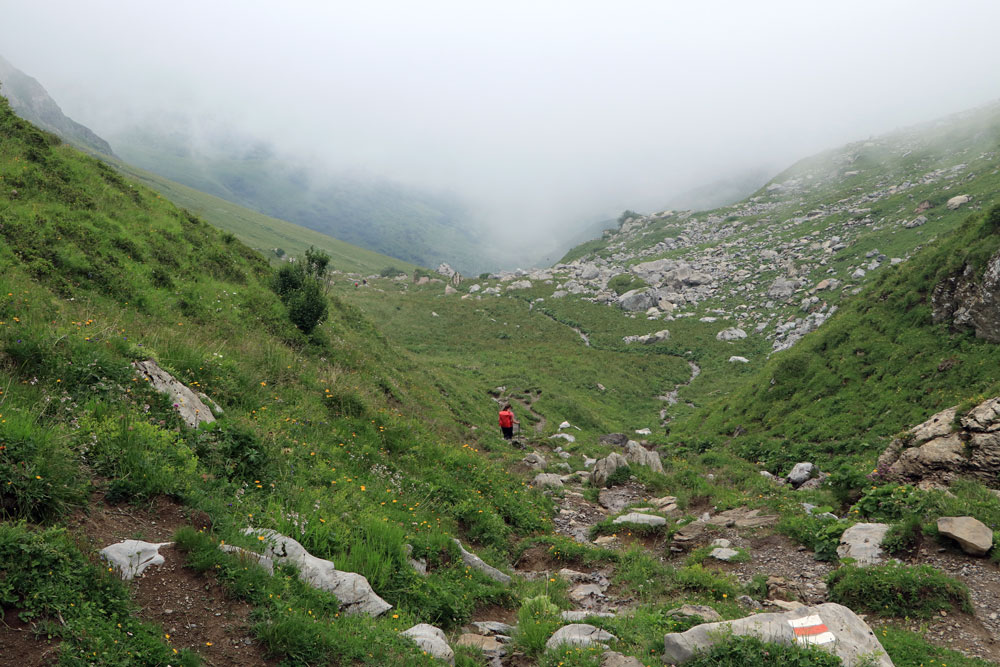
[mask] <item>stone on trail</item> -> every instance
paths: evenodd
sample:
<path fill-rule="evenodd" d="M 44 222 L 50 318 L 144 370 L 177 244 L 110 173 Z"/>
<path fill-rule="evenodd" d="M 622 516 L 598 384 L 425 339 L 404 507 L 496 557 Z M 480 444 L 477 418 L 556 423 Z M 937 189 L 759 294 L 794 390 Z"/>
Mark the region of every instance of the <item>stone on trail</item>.
<path fill-rule="evenodd" d="M 564 645 L 570 647 L 586 648 L 595 645 L 608 648 L 603 642 L 610 641 L 616 641 L 617 637 L 605 631 L 588 624 L 569 624 L 556 631 L 546 643 L 546 650 L 552 650 Z"/>
<path fill-rule="evenodd" d="M 663 468 L 659 453 L 647 449 L 637 442 L 633 441 L 628 441 L 625 447 L 625 457 L 628 462 L 649 467 L 653 472 L 663 473 Z"/>
<path fill-rule="evenodd" d="M 210 408 L 188 387 L 175 379 L 168 373 L 158 366 L 156 362 L 151 360 L 133 362 L 132 366 L 136 369 L 136 374 L 148 381 L 154 389 L 161 393 L 169 395 L 175 409 L 189 427 L 196 428 L 199 424 L 215 422 L 215 418 Z"/>
<path fill-rule="evenodd" d="M 848 528 L 841 536 L 837 551 L 839 558 L 852 558 L 858 566 L 878 565 L 884 560 L 881 544 L 890 527 L 887 523 L 858 523 Z"/>
<path fill-rule="evenodd" d="M 613 520 L 613 524 L 618 524 L 631 523 L 655 527 L 666 525 L 667 521 L 664 517 L 633 512 L 619 517 Z"/>
<path fill-rule="evenodd" d="M 965 553 L 975 556 L 985 556 L 992 547 L 993 541 L 993 533 L 986 525 L 972 517 L 967 516 L 963 517 L 943 517 L 938 519 L 937 526 L 939 532 L 957 541 Z"/>
<path fill-rule="evenodd" d="M 172 542 L 160 543 L 150 543 L 138 540 L 124 540 L 118 543 L 110 545 L 100 550 L 100 555 L 109 562 L 123 580 L 131 580 L 136 576 L 142 574 L 148 567 L 162 565 L 165 561 L 163 556 L 159 554 L 159 548 L 173 544 Z"/>
<path fill-rule="evenodd" d="M 612 651 L 605 651 L 602 656 L 600 667 L 643 667 L 643 663 L 638 658 L 631 656 L 626 656 L 620 653 Z"/>
<path fill-rule="evenodd" d="M 540 454 L 536 452 L 533 452 L 526 455 L 523 459 L 524 463 L 528 465 L 531 468 L 537 470 L 541 470 L 546 467 L 547 463 L 544 457 Z"/>
<path fill-rule="evenodd" d="M 495 638 L 471 633 L 463 633 L 456 642 L 456 645 L 471 647 L 481 651 L 489 658 L 499 658 L 506 655 L 506 650 L 501 642 Z"/>
<path fill-rule="evenodd" d="M 609 477 L 619 468 L 628 466 L 628 461 L 621 454 L 614 452 L 608 456 L 597 461 L 590 475 L 591 484 L 597 487 L 601 488 L 605 486 Z"/>
<path fill-rule="evenodd" d="M 575 438 L 573 435 L 565 433 L 557 433 L 550 436 L 549 435 L 549 439 L 563 439 L 569 443 L 575 442 Z"/>
<path fill-rule="evenodd" d="M 487 577 L 506 585 L 511 583 L 511 577 L 486 563 L 476 555 L 464 549 L 461 543 L 458 539 L 453 538 L 453 542 L 457 545 L 460 551 L 463 562 L 470 567 L 484 573 Z"/>
<path fill-rule="evenodd" d="M 719 641 L 724 641 L 728 635 L 755 636 L 766 642 L 790 644 L 794 643 L 818 645 L 838 656 L 846 667 L 861 665 L 873 665 L 877 667 L 893 667 L 893 663 L 868 625 L 848 608 L 838 604 L 828 603 L 782 613 L 763 613 L 736 620 L 698 625 L 682 633 L 667 634 L 664 638 L 664 663 L 681 663 L 693 657 L 697 652 L 706 650 Z"/>
<path fill-rule="evenodd" d="M 413 626 L 399 634 L 411 639 L 429 654 L 436 658 L 444 661 L 451 665 L 455 665 L 454 650 L 448 645 L 446 636 L 443 631 L 432 625 L 422 623 Z"/>
<path fill-rule="evenodd" d="M 372 589 L 366 578 L 360 574 L 336 570 L 333 562 L 312 555 L 299 543 L 295 540 L 269 529 L 246 528 L 243 532 L 247 535 L 257 535 L 264 544 L 264 555 L 276 563 L 291 562 L 297 567 L 300 579 L 314 588 L 332 593 L 338 600 L 343 611 L 348 614 L 357 614 L 362 613 L 377 617 L 393 607 L 379 597 Z"/>
<path fill-rule="evenodd" d="M 722 621 L 723 617 L 716 610 L 709 606 L 705 605 L 699 605 L 685 604 L 680 607 L 670 610 L 667 615 L 674 617 L 692 617 L 696 616 L 701 618 L 706 622 L 711 622 Z"/>
<path fill-rule="evenodd" d="M 562 488 L 563 484 L 561 476 L 553 473 L 541 473 L 536 475 L 532 483 L 535 487 L 540 489 L 549 488 Z"/>
<path fill-rule="evenodd" d="M 717 560 L 728 562 L 739 555 L 739 552 L 730 548 L 716 547 L 710 552 L 709 556 Z"/>

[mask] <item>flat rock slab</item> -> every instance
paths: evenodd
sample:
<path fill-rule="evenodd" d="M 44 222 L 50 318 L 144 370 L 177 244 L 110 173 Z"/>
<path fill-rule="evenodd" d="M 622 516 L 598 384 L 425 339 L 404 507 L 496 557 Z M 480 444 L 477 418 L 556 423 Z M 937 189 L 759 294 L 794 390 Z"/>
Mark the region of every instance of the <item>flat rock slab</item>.
<path fill-rule="evenodd" d="M 618 524 L 631 523 L 650 526 L 661 526 L 666 525 L 667 521 L 664 517 L 654 515 L 637 513 L 633 512 L 619 517 L 613 520 L 613 524 Z"/>
<path fill-rule="evenodd" d="M 454 652 L 448 643 L 444 632 L 437 627 L 422 623 L 411 627 L 400 634 L 411 639 L 429 654 L 451 665 L 455 664 Z"/>
<path fill-rule="evenodd" d="M 532 483 L 535 487 L 540 489 L 549 488 L 563 488 L 563 482 L 560 475 L 551 473 L 541 473 L 536 475 Z"/>
<path fill-rule="evenodd" d="M 893 667 L 893 663 L 867 624 L 848 608 L 833 602 L 783 613 L 764 613 L 736 620 L 702 624 L 682 633 L 666 634 L 664 640 L 664 663 L 681 663 L 691 658 L 699 651 L 704 651 L 730 634 L 743 636 L 753 635 L 766 642 L 790 644 L 796 643 L 817 645 L 838 656 L 846 667 L 871 664 L 880 667 Z"/>
<path fill-rule="evenodd" d="M 839 558 L 852 558 L 858 566 L 876 565 L 884 561 L 881 544 L 890 527 L 888 524 L 878 523 L 857 523 L 845 530 L 841 537 L 837 551 Z"/>
<path fill-rule="evenodd" d="M 172 542 L 160 543 L 150 543 L 138 540 L 126 540 L 110 545 L 100 550 L 100 555 L 109 562 L 123 580 L 131 580 L 136 576 L 140 575 L 150 566 L 162 565 L 165 561 L 163 556 L 158 553 L 160 548 L 172 544 Z"/>
<path fill-rule="evenodd" d="M 708 622 L 714 622 L 723 620 L 722 616 L 714 609 L 706 605 L 699 605 L 685 604 L 680 607 L 673 609 L 668 612 L 668 616 L 679 617 L 699 617 Z"/>
<path fill-rule="evenodd" d="M 937 526 L 940 533 L 957 541 L 965 553 L 976 556 L 985 556 L 993 546 L 993 533 L 986 525 L 974 518 L 966 516 L 967 517 L 943 517 L 938 519 Z"/>
<path fill-rule="evenodd" d="M 724 547 L 715 547 L 709 554 L 710 557 L 718 560 L 727 562 L 738 556 L 739 552 L 733 549 Z"/>
<path fill-rule="evenodd" d="M 556 631 L 546 643 L 546 649 L 550 650 L 563 646 L 585 648 L 596 645 L 608 648 L 603 642 L 616 641 L 617 637 L 605 631 L 588 624 L 569 624 Z"/>
<path fill-rule="evenodd" d="M 470 633 L 466 633 L 459 636 L 456 645 L 461 646 L 466 646 L 478 649 L 484 653 L 489 657 L 501 657 L 507 653 L 502 643 L 491 637 Z"/>

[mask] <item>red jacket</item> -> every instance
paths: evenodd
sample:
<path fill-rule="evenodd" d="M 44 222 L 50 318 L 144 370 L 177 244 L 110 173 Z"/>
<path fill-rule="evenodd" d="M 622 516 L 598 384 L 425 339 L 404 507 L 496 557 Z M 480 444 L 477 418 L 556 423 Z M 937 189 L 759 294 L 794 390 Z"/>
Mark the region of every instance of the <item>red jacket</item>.
<path fill-rule="evenodd" d="M 509 428 L 513 426 L 514 418 L 513 412 L 508 410 L 503 410 L 499 412 L 499 426 L 505 428 Z"/>

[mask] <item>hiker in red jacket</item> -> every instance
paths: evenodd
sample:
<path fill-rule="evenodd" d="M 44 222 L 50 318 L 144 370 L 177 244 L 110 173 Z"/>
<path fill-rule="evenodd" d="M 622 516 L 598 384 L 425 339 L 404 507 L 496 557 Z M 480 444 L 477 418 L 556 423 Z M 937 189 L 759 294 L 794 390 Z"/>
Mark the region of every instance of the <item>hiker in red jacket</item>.
<path fill-rule="evenodd" d="M 513 426 L 520 423 L 514 416 L 510 405 L 509 403 L 504 405 L 502 410 L 499 413 L 499 424 L 504 439 L 509 440 L 513 439 Z"/>

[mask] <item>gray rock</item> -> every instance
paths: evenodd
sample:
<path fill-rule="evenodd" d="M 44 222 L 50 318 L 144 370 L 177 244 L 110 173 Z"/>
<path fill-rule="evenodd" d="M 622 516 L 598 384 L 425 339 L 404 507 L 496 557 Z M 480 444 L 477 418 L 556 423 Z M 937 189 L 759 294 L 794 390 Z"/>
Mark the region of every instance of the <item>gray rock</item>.
<path fill-rule="evenodd" d="M 841 536 L 837 551 L 839 558 L 852 558 L 858 566 L 864 566 L 875 565 L 883 562 L 883 553 L 880 546 L 890 526 L 882 523 L 858 523 L 848 528 Z"/>
<path fill-rule="evenodd" d="M 592 485 L 600 488 L 605 486 L 609 477 L 619 468 L 628 465 L 628 461 L 620 454 L 613 452 L 608 456 L 597 461 L 591 473 L 590 478 Z"/>
<path fill-rule="evenodd" d="M 667 524 L 666 518 L 659 516 L 632 512 L 614 519 L 613 524 L 631 523 L 650 526 L 662 526 Z"/>
<path fill-rule="evenodd" d="M 242 560 L 256 564 L 263 568 L 268 574 L 273 576 L 274 572 L 274 561 L 268 557 L 235 545 L 224 544 L 220 544 L 219 549 L 225 552 L 234 554 Z"/>
<path fill-rule="evenodd" d="M 955 210 L 959 208 L 963 205 L 971 201 L 971 197 L 968 195 L 958 195 L 948 199 L 946 203 L 946 207 L 950 210 Z"/>
<path fill-rule="evenodd" d="M 173 544 L 172 542 L 160 543 L 151 543 L 139 540 L 124 540 L 118 543 L 110 545 L 100 550 L 100 554 L 117 572 L 123 580 L 131 580 L 136 576 L 141 575 L 148 567 L 162 565 L 165 561 L 164 557 L 159 553 L 159 549 Z"/>
<path fill-rule="evenodd" d="M 453 542 L 458 546 L 463 561 L 466 565 L 483 573 L 490 578 L 506 585 L 511 584 L 511 577 L 486 563 L 476 555 L 468 551 L 464 548 L 459 540 L 453 538 Z"/>
<path fill-rule="evenodd" d="M 256 535 L 261 538 L 264 546 L 264 555 L 277 564 L 288 562 L 295 564 L 300 579 L 312 587 L 332 593 L 338 600 L 343 611 L 348 614 L 364 613 L 374 617 L 382 614 L 392 608 L 373 591 L 366 578 L 360 574 L 336 570 L 333 562 L 313 556 L 295 540 L 269 529 L 246 528 L 243 532 L 248 535 Z"/>
<path fill-rule="evenodd" d="M 790 612 L 758 614 L 733 621 L 701 624 L 683 633 L 668 633 L 664 639 L 663 662 L 679 664 L 693 657 L 696 653 L 707 649 L 730 634 L 742 636 L 753 635 L 767 642 L 791 644 L 796 641 L 820 646 L 838 656 L 846 667 L 870 664 L 880 667 L 893 667 L 893 663 L 869 627 L 849 608 L 836 604 L 829 603 L 811 607 L 804 607 Z"/>
<path fill-rule="evenodd" d="M 514 290 L 530 289 L 532 285 L 531 281 L 527 280 L 519 280 L 511 283 L 505 288 L 509 291 Z"/>
<path fill-rule="evenodd" d="M 506 655 L 506 649 L 498 639 L 477 634 L 469 633 L 465 633 L 460 635 L 456 642 L 457 646 L 471 647 L 480 651 L 488 658 L 500 658 Z"/>
<path fill-rule="evenodd" d="M 801 462 L 796 464 L 786 478 L 788 482 L 797 487 L 805 482 L 812 477 L 815 470 L 814 464 L 807 462 Z"/>
<path fill-rule="evenodd" d="M 560 615 L 562 620 L 572 623 L 577 623 L 586 619 L 594 617 L 607 618 L 614 618 L 616 614 L 609 612 L 604 612 L 588 610 L 565 610 L 567 611 L 562 611 Z"/>
<path fill-rule="evenodd" d="M 620 653 L 612 651 L 605 651 L 602 656 L 600 667 L 643 667 L 643 663 L 633 656 L 626 656 Z"/>
<path fill-rule="evenodd" d="M 189 388 L 175 379 L 152 360 L 132 362 L 132 366 L 136 369 L 137 375 L 149 382 L 154 389 L 169 396 L 175 409 L 189 427 L 196 428 L 199 424 L 215 422 L 215 418 L 210 408 Z"/>
<path fill-rule="evenodd" d="M 546 650 L 551 650 L 562 646 L 584 648 L 595 645 L 608 648 L 603 642 L 616 641 L 617 637 L 605 631 L 588 624 L 569 624 L 556 631 L 546 643 Z"/>
<path fill-rule="evenodd" d="M 606 444 L 620 447 L 624 447 L 629 440 L 628 436 L 623 433 L 610 433 L 612 434 L 601 435 L 598 440 L 602 444 Z"/>
<path fill-rule="evenodd" d="M 728 359 L 729 363 L 742 363 L 744 364 L 749 363 L 749 359 L 741 356 L 737 356 L 733 355 Z"/>
<path fill-rule="evenodd" d="M 575 442 L 575 438 L 573 435 L 566 433 L 557 433 L 550 436 L 549 435 L 549 439 L 562 439 L 570 443 Z"/>
<path fill-rule="evenodd" d="M 625 446 L 624 458 L 631 464 L 647 466 L 654 472 L 663 473 L 663 468 L 662 463 L 658 452 L 648 450 L 636 441 L 628 441 Z"/>
<path fill-rule="evenodd" d="M 670 610 L 667 615 L 675 617 L 700 617 L 706 622 L 715 622 L 723 620 L 722 616 L 713 608 L 706 605 L 699 605 L 685 604 L 680 607 Z"/>
<path fill-rule="evenodd" d="M 710 552 L 709 556 L 714 559 L 727 562 L 738 556 L 739 552 L 733 549 L 717 547 Z"/>
<path fill-rule="evenodd" d="M 623 310 L 631 312 L 635 312 L 646 311 L 647 309 L 656 305 L 657 300 L 651 292 L 647 289 L 631 290 L 621 295 L 618 299 L 618 303 Z"/>
<path fill-rule="evenodd" d="M 733 341 L 747 338 L 747 335 L 745 331 L 739 328 L 731 327 L 718 332 L 716 336 L 717 340 L 726 341 Z"/>
<path fill-rule="evenodd" d="M 419 645 L 421 649 L 436 658 L 444 661 L 451 665 L 455 664 L 454 652 L 447 642 L 447 638 L 444 632 L 432 625 L 422 623 L 413 626 L 400 634 L 411 639 Z"/>
<path fill-rule="evenodd" d="M 510 636 L 514 633 L 515 627 L 502 622 L 492 621 L 478 621 L 471 624 L 478 630 L 480 634 L 489 636 L 500 635 Z"/>
<path fill-rule="evenodd" d="M 957 541 L 965 553 L 975 556 L 985 556 L 993 546 L 993 533 L 985 524 L 972 517 L 943 517 L 938 519 L 937 528 L 940 533 Z"/>
<path fill-rule="evenodd" d="M 526 455 L 522 460 L 531 468 L 537 470 L 541 470 L 545 468 L 547 464 L 546 461 L 542 455 L 536 452 L 533 452 Z"/>
<path fill-rule="evenodd" d="M 533 483 L 535 487 L 540 489 L 549 488 L 563 488 L 563 483 L 560 475 L 548 473 L 540 473 L 534 478 Z"/>
<path fill-rule="evenodd" d="M 778 277 L 772 284 L 768 290 L 768 297 L 775 299 L 784 299 L 790 297 L 799 286 L 797 281 L 788 279 L 783 277 Z"/>

